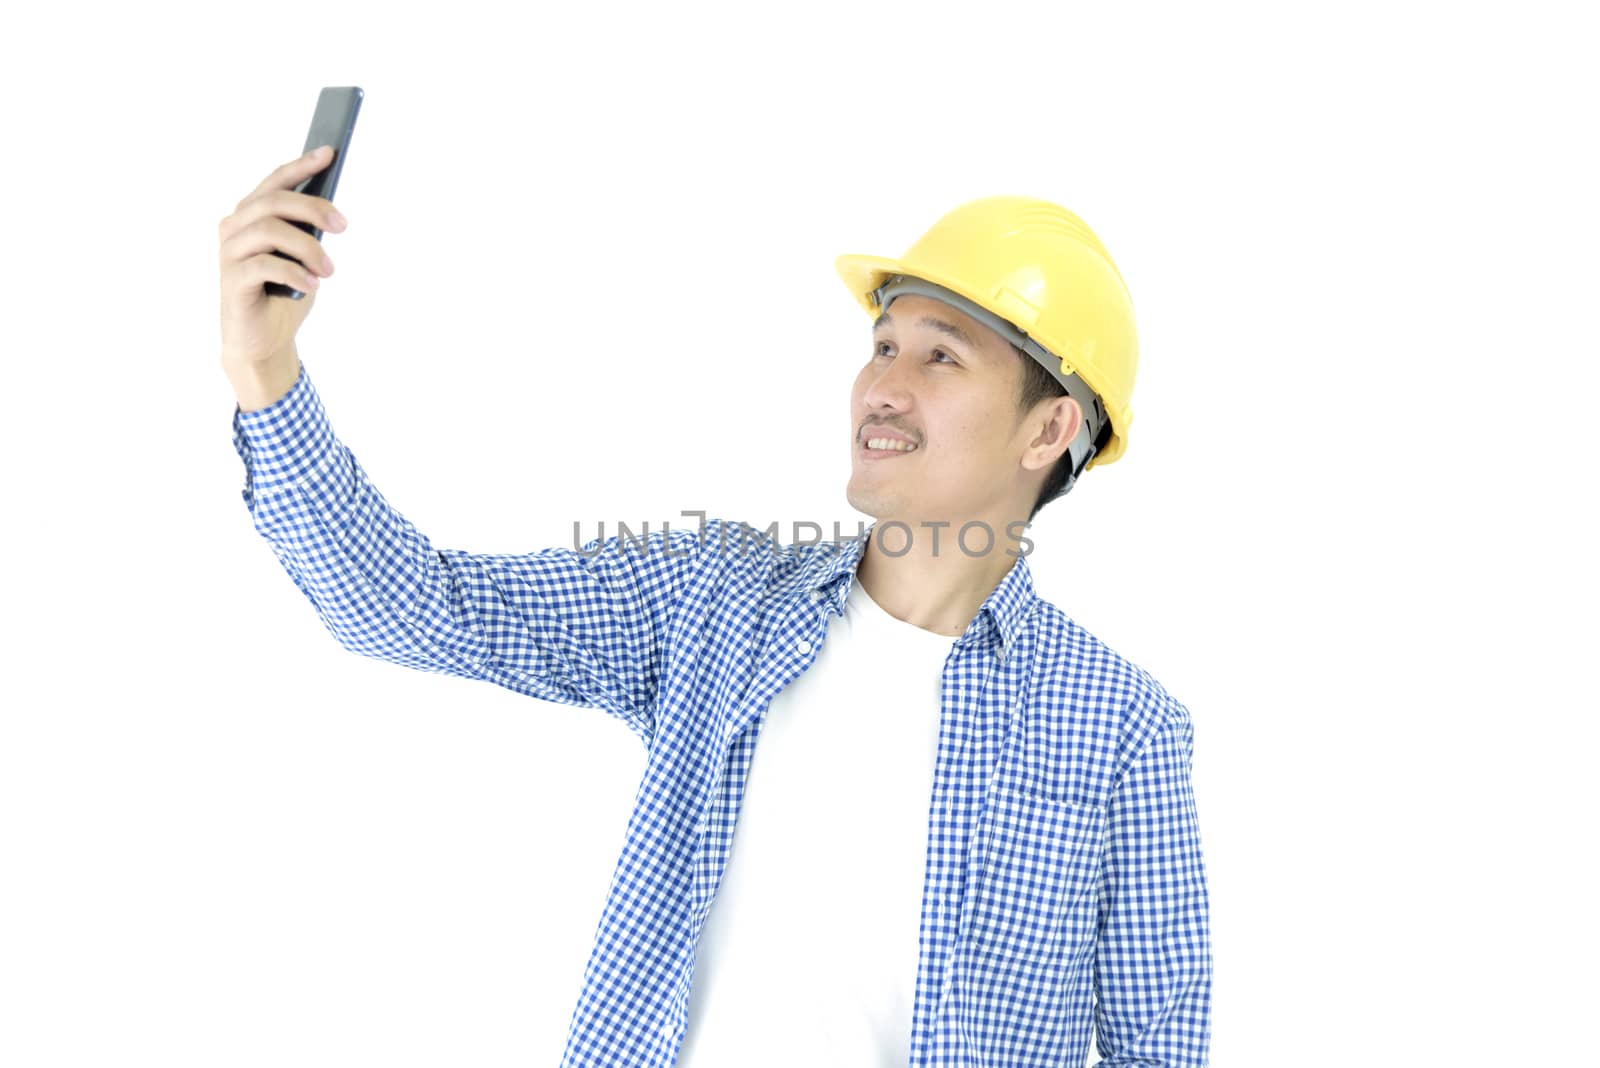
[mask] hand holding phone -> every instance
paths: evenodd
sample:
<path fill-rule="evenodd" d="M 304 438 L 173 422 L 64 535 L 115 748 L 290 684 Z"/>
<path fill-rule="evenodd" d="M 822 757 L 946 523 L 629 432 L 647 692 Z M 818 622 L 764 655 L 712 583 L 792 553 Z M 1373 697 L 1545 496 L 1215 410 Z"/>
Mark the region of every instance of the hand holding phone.
<path fill-rule="evenodd" d="M 326 87 L 321 90 L 304 148 L 308 152 L 322 145 L 333 145 L 334 155 L 330 164 L 305 178 L 295 191 L 311 197 L 320 197 L 331 203 L 347 156 L 352 133 L 364 94 L 360 87 Z M 275 281 L 269 281 L 265 287 L 268 295 L 282 295 L 298 300 L 305 296 L 303 292 Z M 310 222 L 291 220 L 292 224 L 300 228 L 320 242 L 323 231 Z M 273 254 L 301 263 L 287 252 L 274 249 Z"/>
<path fill-rule="evenodd" d="M 269 174 L 219 223 L 222 365 L 242 397 L 278 395 L 292 383 L 299 367 L 294 338 L 315 300 L 300 299 L 316 291 L 320 279 L 333 273 L 319 240 L 324 230 L 341 231 L 346 227 L 329 198 L 306 190 L 332 194 L 347 146 L 361 89 L 324 89 L 308 141 L 308 150 L 331 143 L 333 152 L 325 148 L 282 164 Z M 336 114 L 336 132 L 329 137 L 326 115 Z"/>

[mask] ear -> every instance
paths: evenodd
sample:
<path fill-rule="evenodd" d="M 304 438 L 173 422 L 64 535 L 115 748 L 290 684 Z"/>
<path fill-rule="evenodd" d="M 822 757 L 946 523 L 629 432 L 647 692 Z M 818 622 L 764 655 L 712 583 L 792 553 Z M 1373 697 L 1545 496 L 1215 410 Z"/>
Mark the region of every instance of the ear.
<path fill-rule="evenodd" d="M 1040 402 L 1024 420 L 1023 433 L 1030 436 L 1020 460 L 1024 470 L 1048 470 L 1065 454 L 1071 441 L 1083 424 L 1083 415 L 1080 405 L 1069 395 L 1064 394 L 1046 401 Z"/>

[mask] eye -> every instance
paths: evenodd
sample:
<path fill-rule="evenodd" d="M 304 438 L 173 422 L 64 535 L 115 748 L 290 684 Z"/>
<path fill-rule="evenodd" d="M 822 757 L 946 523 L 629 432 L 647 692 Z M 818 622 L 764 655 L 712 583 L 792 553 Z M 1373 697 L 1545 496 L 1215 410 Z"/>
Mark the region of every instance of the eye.
<path fill-rule="evenodd" d="M 934 357 L 944 357 L 944 363 L 950 365 L 956 365 L 957 361 L 945 350 L 936 348 L 933 353 Z M 874 357 L 885 355 L 882 348 L 890 343 L 885 341 L 879 341 L 874 343 Z"/>

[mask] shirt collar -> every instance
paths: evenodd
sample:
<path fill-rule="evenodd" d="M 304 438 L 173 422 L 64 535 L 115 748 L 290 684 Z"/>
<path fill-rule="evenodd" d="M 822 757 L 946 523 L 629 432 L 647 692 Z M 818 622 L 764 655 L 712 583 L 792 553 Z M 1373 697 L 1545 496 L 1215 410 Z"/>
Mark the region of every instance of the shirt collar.
<path fill-rule="evenodd" d="M 1032 577 L 1025 556 L 1018 554 L 1011 568 L 981 605 L 969 629 L 957 642 L 989 640 L 1003 659 L 1023 627 L 1036 599 Z M 833 543 L 835 549 L 810 586 L 813 600 L 830 599 L 836 610 L 842 611 L 868 540 L 876 523 L 860 535 Z"/>

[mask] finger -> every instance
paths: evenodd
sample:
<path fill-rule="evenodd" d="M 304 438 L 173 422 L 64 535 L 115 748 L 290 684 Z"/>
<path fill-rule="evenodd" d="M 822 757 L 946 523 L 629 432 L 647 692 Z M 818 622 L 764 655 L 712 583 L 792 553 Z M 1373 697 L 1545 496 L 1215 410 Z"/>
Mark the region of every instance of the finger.
<path fill-rule="evenodd" d="M 276 189 L 291 189 L 311 175 L 325 168 L 332 161 L 333 149 L 329 146 L 320 146 L 308 154 L 283 164 L 270 173 L 255 189 L 253 193 L 257 194 Z"/>
<path fill-rule="evenodd" d="M 242 263 L 261 254 L 278 251 L 292 257 L 311 272 L 326 276 L 332 274 L 332 261 L 318 240 L 298 227 L 277 216 L 265 216 L 227 238 L 223 243 L 220 257 L 225 271 L 232 264 Z"/>
<path fill-rule="evenodd" d="M 321 146 L 304 156 L 279 166 L 253 190 L 237 203 L 233 214 L 236 215 L 254 200 L 273 192 L 292 189 L 328 165 L 334 156 L 330 146 Z M 226 218 L 219 226 L 219 231 L 227 231 L 232 227 Z M 322 227 L 326 229 L 339 229 L 332 227 Z"/>
<path fill-rule="evenodd" d="M 257 295 L 267 282 L 276 282 L 297 290 L 310 296 L 317 291 L 320 281 L 317 276 L 290 260 L 269 253 L 251 257 L 226 274 L 223 286 L 224 290 L 244 295 Z"/>
<path fill-rule="evenodd" d="M 303 222 L 325 232 L 342 232 L 345 228 L 345 222 L 326 198 L 280 189 L 252 195 L 242 202 L 238 209 L 219 224 L 219 240 L 225 243 L 239 232 L 255 225 L 264 218 L 277 218 Z"/>

